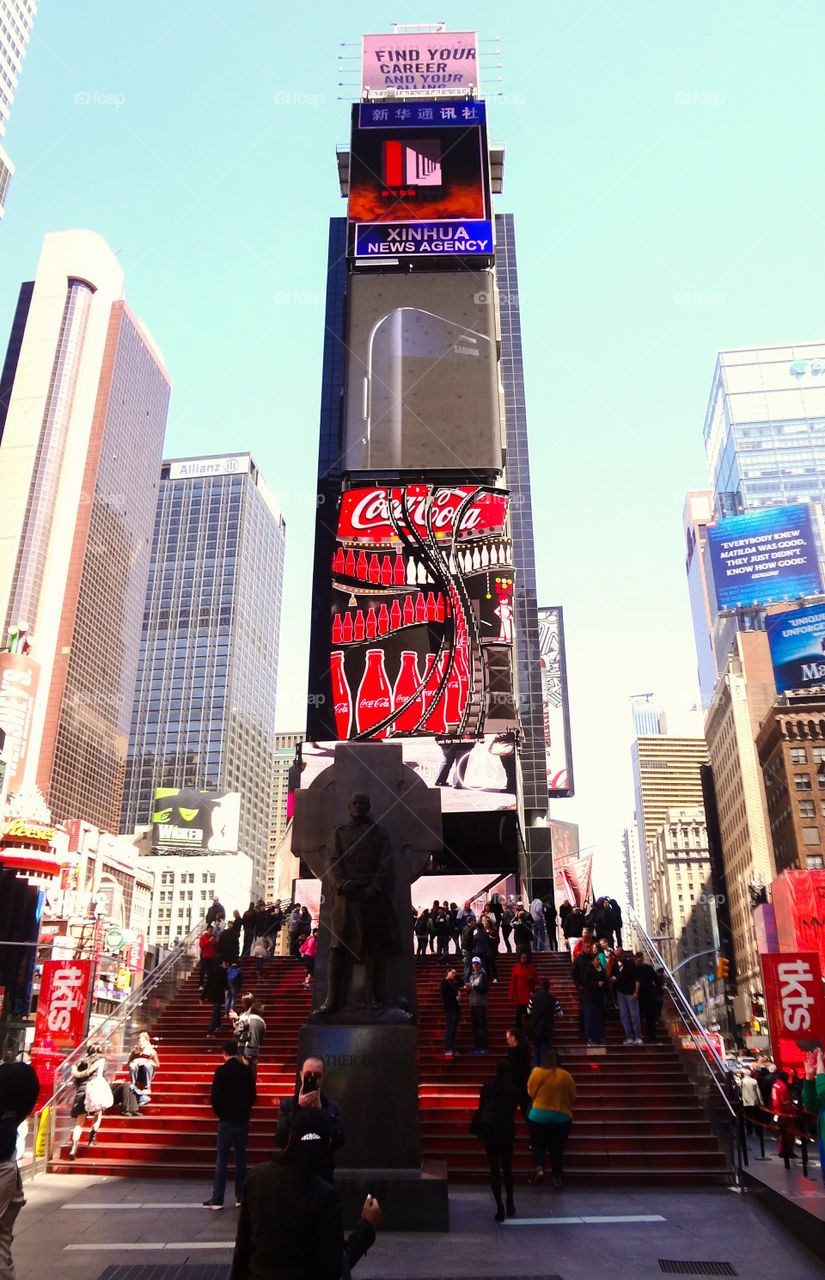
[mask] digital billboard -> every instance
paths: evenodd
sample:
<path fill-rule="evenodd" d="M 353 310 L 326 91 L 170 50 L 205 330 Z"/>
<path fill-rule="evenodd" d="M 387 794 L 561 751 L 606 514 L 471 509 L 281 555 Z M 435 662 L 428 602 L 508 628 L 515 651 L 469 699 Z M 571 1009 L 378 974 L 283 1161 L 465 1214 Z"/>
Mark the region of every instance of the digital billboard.
<path fill-rule="evenodd" d="M 494 251 L 486 132 L 483 104 L 436 103 L 354 106 L 350 151 L 348 215 L 350 256 L 359 259 L 412 258 L 430 261 L 448 256 L 492 257 Z"/>
<path fill-rule="evenodd" d="M 574 795 L 570 733 L 569 707 L 563 622 L 563 610 L 559 607 L 538 608 L 540 664 L 548 792 L 550 797 L 567 797 Z"/>
<path fill-rule="evenodd" d="M 347 364 L 343 467 L 347 471 L 447 470 L 453 472 L 500 472 L 503 465 L 494 287 L 492 273 L 427 273 L 399 276 L 392 274 L 350 276 L 347 303 Z"/>
<path fill-rule="evenodd" d="M 809 507 L 804 503 L 764 509 L 722 519 L 707 529 L 714 584 L 719 611 L 725 611 L 766 605 L 820 592 L 822 584 Z"/>
<path fill-rule="evenodd" d="M 502 733 L 457 741 L 431 737 L 401 738 L 403 762 L 414 770 L 429 786 L 440 789 L 442 813 L 515 809 L 517 801 L 517 757 L 515 735 Z M 321 771 L 334 762 L 335 742 L 310 742 L 301 743 L 301 788 L 307 788 Z"/>
<path fill-rule="evenodd" d="M 154 845 L 181 850 L 188 849 L 193 852 L 231 852 L 237 850 L 240 818 L 240 794 L 235 792 L 206 793 L 186 788 L 157 788 L 154 793 L 152 820 Z"/>
<path fill-rule="evenodd" d="M 423 735 L 457 737 L 515 728 L 518 723 L 512 685 L 513 599 L 514 578 L 511 543 L 506 528 L 508 501 L 506 492 L 481 486 L 414 485 L 406 487 L 352 489 L 342 495 L 331 573 L 330 666 L 335 727 L 339 740 Z"/>
<path fill-rule="evenodd" d="M 362 93 L 380 94 L 389 90 L 396 90 L 404 96 L 417 93 L 468 92 L 479 89 L 477 33 L 473 32 L 439 32 L 400 37 L 389 33 L 363 35 L 362 40 Z"/>
<path fill-rule="evenodd" d="M 782 693 L 792 690 L 803 690 L 808 687 L 825 685 L 825 605 L 814 605 L 802 609 L 771 615 L 766 618 L 766 626 L 777 692 Z"/>

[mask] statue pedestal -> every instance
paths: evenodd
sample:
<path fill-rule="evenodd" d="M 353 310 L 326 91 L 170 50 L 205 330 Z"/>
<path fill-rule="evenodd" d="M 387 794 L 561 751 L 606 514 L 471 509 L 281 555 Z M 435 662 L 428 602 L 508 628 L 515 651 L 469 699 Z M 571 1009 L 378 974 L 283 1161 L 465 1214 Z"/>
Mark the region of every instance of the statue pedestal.
<path fill-rule="evenodd" d="M 340 1104 L 345 1143 L 336 1156 L 335 1184 L 342 1198 L 345 1222 L 355 1222 L 367 1193 L 377 1196 L 384 1212 L 383 1228 L 401 1231 L 445 1231 L 449 1229 L 446 1167 L 438 1162 L 428 1162 L 422 1170 L 420 1152 L 416 1028 L 410 1025 L 328 1025 L 317 1018 L 300 1029 L 299 1062 L 318 1054 L 325 1062 L 324 1090 Z"/>

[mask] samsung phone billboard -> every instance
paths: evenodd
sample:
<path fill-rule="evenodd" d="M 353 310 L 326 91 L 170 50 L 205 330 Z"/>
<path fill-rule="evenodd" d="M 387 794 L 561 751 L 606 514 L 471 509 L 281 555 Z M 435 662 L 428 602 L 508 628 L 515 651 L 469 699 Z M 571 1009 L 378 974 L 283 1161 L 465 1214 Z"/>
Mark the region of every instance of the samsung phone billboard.
<path fill-rule="evenodd" d="M 766 626 L 777 691 L 779 693 L 825 685 L 825 605 L 815 605 L 805 608 L 769 616 L 766 620 Z"/>
<path fill-rule="evenodd" d="M 805 503 L 769 508 L 723 519 L 707 529 L 718 610 L 723 611 L 767 605 L 819 593 L 822 585 L 809 508 Z"/>

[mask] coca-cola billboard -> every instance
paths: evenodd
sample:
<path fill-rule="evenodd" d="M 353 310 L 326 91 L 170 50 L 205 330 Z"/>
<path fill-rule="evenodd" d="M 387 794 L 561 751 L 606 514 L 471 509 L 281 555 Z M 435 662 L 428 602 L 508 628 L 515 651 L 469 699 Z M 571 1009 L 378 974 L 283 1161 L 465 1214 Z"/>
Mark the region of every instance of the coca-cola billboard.
<path fill-rule="evenodd" d="M 787 953 L 763 954 L 759 957 L 762 963 L 765 1004 L 770 1026 L 773 1054 L 776 1064 L 786 1069 L 800 1064 L 811 1050 L 825 1046 L 825 1002 L 819 958 L 815 952 L 801 953 Z"/>
<path fill-rule="evenodd" d="M 409 487 L 352 489 L 343 493 L 333 560 L 329 666 L 333 707 L 330 728 L 340 740 L 422 735 L 456 737 L 514 730 L 518 723 L 512 688 L 513 590 L 512 547 L 506 531 L 508 500 L 506 492 L 483 486 L 440 487 L 417 484 Z"/>
<path fill-rule="evenodd" d="M 52 1050 L 70 1050 L 80 1043 L 84 1036 L 92 960 L 48 960 L 44 961 L 36 1015 L 34 1045 Z"/>

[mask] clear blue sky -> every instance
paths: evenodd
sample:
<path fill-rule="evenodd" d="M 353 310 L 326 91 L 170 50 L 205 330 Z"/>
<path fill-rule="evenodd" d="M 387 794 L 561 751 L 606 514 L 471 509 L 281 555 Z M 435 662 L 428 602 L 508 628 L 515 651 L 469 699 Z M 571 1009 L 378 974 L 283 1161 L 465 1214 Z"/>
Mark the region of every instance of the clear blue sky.
<path fill-rule="evenodd" d="M 577 798 L 553 807 L 557 816 L 581 822 L 582 845 L 595 844 L 610 889 L 620 832 L 631 814 L 629 694 L 652 689 L 673 707 L 695 702 L 694 657 L 684 578 L 680 514 L 684 492 L 706 484 L 701 428 L 716 352 L 721 347 L 822 338 L 823 253 L 822 77 L 825 13 L 820 0 L 697 0 L 682 6 L 644 1 L 501 6 L 488 0 L 439 6 L 435 15 L 410 4 L 277 5 L 267 0 L 146 0 L 129 6 L 105 0 L 42 0 L 5 143 L 18 167 L 0 234 L 0 341 L 4 346 L 19 281 L 33 275 L 43 233 L 74 226 L 97 229 L 121 255 L 130 303 L 156 336 L 174 381 L 167 445 L 169 455 L 250 448 L 281 502 L 288 522 L 288 564 L 282 639 L 279 720 L 285 730 L 303 725 L 327 218 L 345 211 L 337 189 L 334 147 L 347 139 L 348 110 L 336 65 L 341 44 L 398 22 L 444 18 L 452 28 L 480 31 L 486 74 L 493 138 L 507 143 L 505 191 L 497 206 L 517 217 L 540 600 L 565 606 L 570 668 Z"/>

